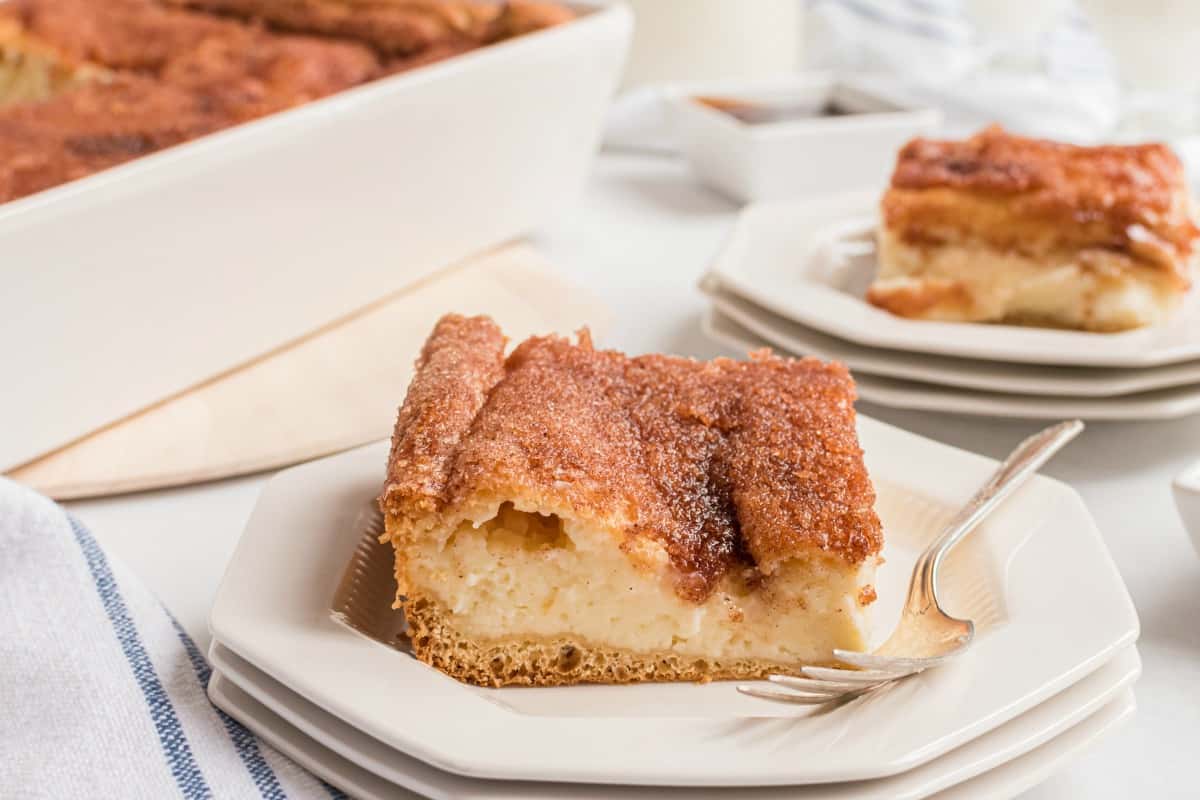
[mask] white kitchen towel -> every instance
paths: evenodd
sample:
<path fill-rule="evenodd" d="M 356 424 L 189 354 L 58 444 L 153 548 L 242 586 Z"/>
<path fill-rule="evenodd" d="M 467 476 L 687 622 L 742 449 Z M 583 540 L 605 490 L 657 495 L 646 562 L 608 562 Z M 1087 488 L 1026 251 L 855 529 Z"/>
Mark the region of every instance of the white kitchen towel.
<path fill-rule="evenodd" d="M 266 746 L 235 721 L 211 705 L 205 692 L 211 669 L 196 645 L 152 594 L 120 564 L 107 555 L 84 526 L 51 501 L 15 483 L 0 478 L 0 797 L 41 798 L 233 799 L 340 798 L 345 796 Z M 189 542 L 164 539 L 161 546 L 178 549 L 180 570 L 187 568 Z"/>

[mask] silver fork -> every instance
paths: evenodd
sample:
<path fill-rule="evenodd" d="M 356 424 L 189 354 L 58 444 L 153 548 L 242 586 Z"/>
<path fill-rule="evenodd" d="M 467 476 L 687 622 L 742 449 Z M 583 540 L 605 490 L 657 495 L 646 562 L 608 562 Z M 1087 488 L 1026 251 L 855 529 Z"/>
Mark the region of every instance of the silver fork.
<path fill-rule="evenodd" d="M 1085 427 L 1080 420 L 1056 424 L 1022 441 L 916 561 L 900 622 L 891 635 L 873 654 L 835 649 L 832 653 L 837 660 L 857 669 L 805 666 L 800 670 L 805 677 L 771 675 L 768 679 L 783 690 L 740 685 L 737 691 L 754 697 L 797 704 L 817 705 L 853 699 L 955 658 L 967 650 L 974 637 L 974 622 L 952 617 L 943 610 L 938 600 L 937 583 L 939 569 L 945 556 L 990 513 Z"/>

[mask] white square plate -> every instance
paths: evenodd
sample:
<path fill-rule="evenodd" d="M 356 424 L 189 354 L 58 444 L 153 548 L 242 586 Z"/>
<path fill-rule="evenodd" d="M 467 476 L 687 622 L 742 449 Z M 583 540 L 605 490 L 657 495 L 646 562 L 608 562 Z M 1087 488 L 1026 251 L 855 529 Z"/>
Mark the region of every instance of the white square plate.
<path fill-rule="evenodd" d="M 1125 649 L 1093 674 L 1003 726 L 923 766 L 892 777 L 866 781 L 793 787 L 714 789 L 668 789 L 661 787 L 627 787 L 481 780 L 445 773 L 384 745 L 314 706 L 215 641 L 209 653 L 215 672 L 209 691 L 214 703 L 255 731 L 283 740 L 277 747 L 290 755 L 295 751 L 322 751 L 320 774 L 350 792 L 381 778 L 392 786 L 408 789 L 437 800 L 602 800 L 615 796 L 623 800 L 735 800 L 917 800 L 970 780 L 1044 745 L 1083 724 L 1128 691 L 1140 673 L 1140 659 L 1134 647 Z M 347 783 L 346 767 L 369 776 Z"/>
<path fill-rule="evenodd" d="M 1094 420 L 1163 420 L 1200 412 L 1200 385 L 1111 397 L 1088 397 L 1044 396 L 969 390 L 856 372 L 855 379 L 858 395 L 861 399 L 889 407 L 971 415 L 1042 419 L 1080 418 Z M 765 346 L 796 354 L 786 337 L 775 336 L 776 331 L 761 325 L 757 317 L 727 314 L 717 302 L 702 318 L 702 328 L 709 337 L 731 348 L 739 355 Z"/>
<path fill-rule="evenodd" d="M 1080 366 L 1147 367 L 1200 358 L 1200 304 L 1194 291 L 1173 318 L 1164 325 L 1124 333 L 1106 334 L 1019 326 L 913 320 L 895 316 L 866 302 L 865 291 L 877 270 L 873 253 L 836 264 L 822 255 L 837 231 L 864 228 L 875 220 L 881 191 L 843 193 L 802 202 L 746 206 L 712 270 L 724 286 L 777 314 L 855 343 L 883 348 L 1004 361 Z"/>
<path fill-rule="evenodd" d="M 330 603 L 382 479 L 388 446 L 383 442 L 279 473 L 267 484 L 220 587 L 210 621 L 215 638 L 276 680 L 370 736 L 445 771 L 476 777 L 569 782 L 710 786 L 779 785 L 878 778 L 911 769 L 997 727 L 1093 672 L 1138 637 L 1138 621 L 1128 595 L 1082 499 L 1070 488 L 1046 477 L 1034 478 L 953 554 L 942 586 L 950 611 L 974 617 L 980 633 L 971 651 L 956 661 L 830 714 L 795 721 L 805 710 L 742 697 L 727 683 L 493 690 L 463 685 L 405 655 L 346 629 L 331 618 Z M 946 519 L 994 469 L 994 462 L 861 417 L 860 430 L 886 530 L 888 562 L 877 577 L 879 630 L 884 635 L 896 619 L 912 561 Z"/>
<path fill-rule="evenodd" d="M 1200 360 L 1143 369 L 1076 367 L 1013 363 L 960 358 L 869 347 L 831 336 L 776 314 L 726 289 L 713 274 L 701 281 L 701 287 L 717 310 L 743 327 L 788 352 L 843 362 L 855 372 L 950 387 L 991 392 L 1082 398 L 1108 398 L 1170 388 L 1200 386 Z"/>

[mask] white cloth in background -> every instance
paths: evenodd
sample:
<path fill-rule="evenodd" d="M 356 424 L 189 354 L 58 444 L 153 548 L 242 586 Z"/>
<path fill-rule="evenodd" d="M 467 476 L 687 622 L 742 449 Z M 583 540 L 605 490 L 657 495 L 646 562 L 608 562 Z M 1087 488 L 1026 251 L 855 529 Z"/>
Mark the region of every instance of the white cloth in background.
<path fill-rule="evenodd" d="M 851 75 L 908 104 L 936 106 L 945 112 L 947 133 L 959 137 L 994 121 L 1020 134 L 1094 143 L 1110 132 L 1117 119 L 1117 88 L 1108 56 L 1082 16 L 1071 7 L 1038 43 L 1034 54 L 1039 68 L 1026 71 L 988 68 L 988 51 L 962 13 L 962 0 L 808 0 L 806 22 L 805 61 L 808 66 Z"/>
<path fill-rule="evenodd" d="M 1084 142 L 1102 139 L 1116 122 L 1116 88 L 1107 56 L 1079 14 L 1070 10 L 1039 45 L 1039 56 L 1046 66 L 1046 75 L 983 69 L 984 53 L 972 28 L 962 16 L 960 0 L 809 0 L 805 3 L 803 56 L 804 66 L 851 78 L 905 104 L 938 107 L 945 113 L 947 135 L 963 135 L 995 121 L 1018 133 Z M 677 148 L 660 95 L 652 88 L 640 88 L 617 99 L 608 121 L 605 142 L 611 148 L 670 152 Z"/>
<path fill-rule="evenodd" d="M 262 743 L 210 703 L 205 690 L 210 674 L 208 663 L 181 627 L 139 581 L 104 553 L 88 531 L 52 501 L 0 477 L 0 796 L 16 798 L 183 798 L 187 800 L 258 798 L 269 800 L 345 797 Z M 187 569 L 187 542 L 170 541 L 164 529 L 163 547 L 179 548 L 179 569 Z"/>

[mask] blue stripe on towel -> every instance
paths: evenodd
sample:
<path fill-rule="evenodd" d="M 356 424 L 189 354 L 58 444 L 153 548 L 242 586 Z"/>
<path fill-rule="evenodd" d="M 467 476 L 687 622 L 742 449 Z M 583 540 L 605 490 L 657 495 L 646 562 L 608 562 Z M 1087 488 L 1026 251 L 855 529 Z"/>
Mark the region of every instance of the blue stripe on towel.
<path fill-rule="evenodd" d="M 69 514 L 68 520 L 85 559 L 102 603 L 117 639 L 145 700 L 169 768 L 183 796 L 188 800 L 208 800 L 212 794 L 196 761 L 171 701 L 156 673 L 126 606 L 103 552 L 88 531 Z"/>
<path fill-rule="evenodd" d="M 276 774 L 262 754 L 256 737 L 247 729 L 220 709 L 213 706 L 214 711 L 220 716 L 238 752 L 265 800 L 284 800 L 287 796 L 279 782 Z M 183 645 L 201 686 L 206 690 L 211 678 L 211 667 L 191 638 L 174 617 L 167 612 Z M 351 800 L 342 791 L 318 778 L 318 782 L 333 800 Z"/>
<path fill-rule="evenodd" d="M 214 706 L 214 710 L 221 720 L 233 745 L 264 800 L 286 800 L 287 795 L 273 770 L 260 751 L 256 737 L 242 725 Z M 202 690 L 206 690 L 211 678 L 212 669 L 194 642 L 174 617 L 168 614 L 190 662 Z"/>

